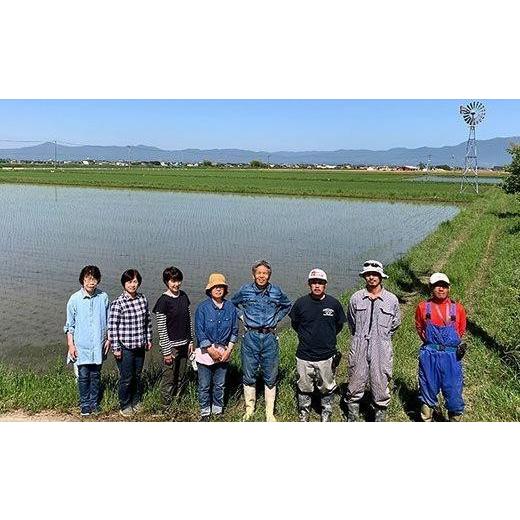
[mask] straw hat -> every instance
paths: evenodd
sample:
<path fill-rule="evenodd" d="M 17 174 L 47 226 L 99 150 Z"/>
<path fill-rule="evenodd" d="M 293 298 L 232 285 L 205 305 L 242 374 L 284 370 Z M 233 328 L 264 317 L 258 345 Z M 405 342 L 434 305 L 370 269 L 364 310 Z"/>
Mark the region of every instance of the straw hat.
<path fill-rule="evenodd" d="M 228 284 L 227 283 L 224 275 L 219 273 L 214 273 L 210 274 L 206 288 L 206 292 L 211 290 L 214 286 L 221 285 L 226 287 L 226 289 L 228 288 Z"/>

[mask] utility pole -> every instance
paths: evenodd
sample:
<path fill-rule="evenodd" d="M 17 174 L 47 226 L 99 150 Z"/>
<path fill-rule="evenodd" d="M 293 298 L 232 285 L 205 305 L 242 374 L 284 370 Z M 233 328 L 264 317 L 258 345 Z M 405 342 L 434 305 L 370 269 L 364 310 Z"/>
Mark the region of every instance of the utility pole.
<path fill-rule="evenodd" d="M 54 169 L 57 169 L 57 140 L 54 140 Z"/>

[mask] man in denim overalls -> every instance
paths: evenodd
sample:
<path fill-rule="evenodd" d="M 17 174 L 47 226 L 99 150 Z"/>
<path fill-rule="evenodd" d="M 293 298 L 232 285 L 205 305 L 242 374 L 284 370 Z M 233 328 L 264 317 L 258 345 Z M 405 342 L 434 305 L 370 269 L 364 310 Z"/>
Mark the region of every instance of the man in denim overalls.
<path fill-rule="evenodd" d="M 432 296 L 429 300 L 420 302 L 417 308 L 415 318 L 416 329 L 423 343 L 419 355 L 419 388 L 421 405 L 421 419 L 426 422 L 431 422 L 433 418 L 433 411 L 437 404 L 437 397 L 440 390 L 443 394 L 450 421 L 460 421 L 464 410 L 464 402 L 462 397 L 463 383 L 463 375 L 461 359 L 464 353 L 464 346 L 462 339 L 466 329 L 466 314 L 463 306 L 449 299 L 450 281 L 444 273 L 433 273 L 429 281 Z"/>
<path fill-rule="evenodd" d="M 245 329 L 241 349 L 244 396 L 246 408 L 243 419 L 248 421 L 252 418 L 256 402 L 256 385 L 257 373 L 261 368 L 264 384 L 266 421 L 275 423 L 274 409 L 279 362 L 279 346 L 275 326 L 290 312 L 291 302 L 279 286 L 270 283 L 271 267 L 267 261 L 263 260 L 252 265 L 252 274 L 253 282 L 243 285 L 239 290 L 230 300 L 239 310 L 239 317 L 243 321 Z"/>

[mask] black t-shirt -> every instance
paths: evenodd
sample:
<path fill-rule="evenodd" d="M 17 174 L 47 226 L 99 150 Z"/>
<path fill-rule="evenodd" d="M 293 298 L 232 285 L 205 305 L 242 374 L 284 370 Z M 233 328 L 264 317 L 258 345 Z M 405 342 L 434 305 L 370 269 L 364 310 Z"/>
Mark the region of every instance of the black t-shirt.
<path fill-rule="evenodd" d="M 340 301 L 326 294 L 322 300 L 314 300 L 309 294 L 297 300 L 290 311 L 291 325 L 298 334 L 299 342 L 296 356 L 302 360 L 317 361 L 328 359 L 336 353 L 336 337 L 346 321 L 346 316 Z"/>
<path fill-rule="evenodd" d="M 190 300 L 184 291 L 180 290 L 179 297 L 173 297 L 167 294 L 162 294 L 157 301 L 152 312 L 162 314 L 166 316 L 166 326 L 169 340 L 172 341 L 188 339 L 191 340 L 191 328 L 189 308 Z"/>

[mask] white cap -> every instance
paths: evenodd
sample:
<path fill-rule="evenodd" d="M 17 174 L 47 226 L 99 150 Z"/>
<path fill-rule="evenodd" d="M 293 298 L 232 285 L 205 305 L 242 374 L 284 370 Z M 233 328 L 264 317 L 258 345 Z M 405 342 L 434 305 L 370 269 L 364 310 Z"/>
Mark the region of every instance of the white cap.
<path fill-rule="evenodd" d="M 308 280 L 314 279 L 321 280 L 328 282 L 326 273 L 322 270 L 317 268 L 313 268 L 310 272 L 308 276 Z"/>
<path fill-rule="evenodd" d="M 376 260 L 366 260 L 363 265 L 363 270 L 358 274 L 362 277 L 367 273 L 377 273 L 383 278 L 389 278 L 384 272 L 382 263 Z"/>
<path fill-rule="evenodd" d="M 433 285 L 439 282 L 444 282 L 450 285 L 450 283 L 449 279 L 446 274 L 438 272 L 431 274 L 429 281 L 429 285 Z"/>

